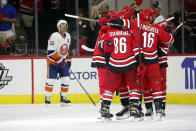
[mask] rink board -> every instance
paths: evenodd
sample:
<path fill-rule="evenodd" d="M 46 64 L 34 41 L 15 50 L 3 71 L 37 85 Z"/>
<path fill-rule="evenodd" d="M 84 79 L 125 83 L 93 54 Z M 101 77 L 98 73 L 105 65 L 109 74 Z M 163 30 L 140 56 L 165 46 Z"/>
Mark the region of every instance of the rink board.
<path fill-rule="evenodd" d="M 0 78 L 0 104 L 29 104 L 34 103 L 38 104 L 40 103 L 44 103 L 44 89 L 46 78 L 46 58 L 30 58 L 7 58 L 1 59 Z M 195 83 L 196 79 L 196 56 L 168 56 L 168 62 L 169 66 L 167 70 L 167 87 L 168 85 L 167 94 L 167 103 L 174 104 L 196 104 L 196 87 Z M 88 92 L 92 98 L 96 103 L 99 102 L 99 96 L 98 75 L 96 69 L 90 67 L 91 63 L 91 58 L 72 58 L 72 64 L 71 69 L 74 73 L 77 78 Z M 73 74 L 71 74 L 70 79 L 70 85 L 68 98 L 74 103 L 89 103 L 91 102 L 78 83 L 75 79 Z M 53 91 L 52 99 L 52 103 L 59 103 L 60 80 L 56 80 L 55 85 Z M 119 96 L 114 96 L 113 103 L 119 103 Z"/>

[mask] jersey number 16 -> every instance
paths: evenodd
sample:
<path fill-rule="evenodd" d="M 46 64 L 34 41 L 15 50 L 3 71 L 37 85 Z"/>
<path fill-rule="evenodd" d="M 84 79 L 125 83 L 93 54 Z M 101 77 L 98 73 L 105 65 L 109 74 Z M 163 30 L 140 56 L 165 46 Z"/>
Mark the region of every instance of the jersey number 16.
<path fill-rule="evenodd" d="M 150 33 L 146 32 L 145 32 L 142 34 L 143 38 L 143 48 L 151 48 L 154 42 L 154 40 L 155 34 L 151 32 Z"/>

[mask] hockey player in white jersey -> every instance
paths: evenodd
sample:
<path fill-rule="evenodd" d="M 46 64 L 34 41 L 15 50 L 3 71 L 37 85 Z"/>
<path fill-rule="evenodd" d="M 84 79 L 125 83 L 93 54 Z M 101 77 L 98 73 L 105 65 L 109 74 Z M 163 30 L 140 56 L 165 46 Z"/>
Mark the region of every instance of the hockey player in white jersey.
<path fill-rule="evenodd" d="M 58 76 L 58 74 L 61 79 L 61 89 L 60 96 L 61 96 L 60 100 L 61 104 L 70 103 L 71 103 L 71 101 L 67 99 L 66 94 L 67 96 L 69 85 L 69 78 L 70 74 L 69 70 L 71 65 L 71 61 L 69 58 L 69 47 L 71 42 L 71 38 L 69 33 L 67 32 L 68 26 L 67 21 L 63 20 L 59 20 L 57 24 L 58 32 L 56 32 L 52 33 L 48 41 L 47 56 L 47 78 L 45 86 L 45 92 L 46 90 L 45 98 L 45 102 L 46 104 L 50 104 L 51 102 L 51 96 L 53 89 L 54 83 Z"/>

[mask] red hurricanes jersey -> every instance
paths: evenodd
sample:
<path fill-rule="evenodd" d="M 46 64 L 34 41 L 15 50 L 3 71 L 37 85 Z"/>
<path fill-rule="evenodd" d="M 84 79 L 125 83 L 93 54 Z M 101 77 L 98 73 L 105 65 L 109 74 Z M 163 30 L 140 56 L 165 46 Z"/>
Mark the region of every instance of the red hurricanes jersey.
<path fill-rule="evenodd" d="M 167 45 L 172 44 L 174 42 L 174 38 L 172 34 L 166 32 L 158 25 L 154 25 L 146 23 L 142 21 L 140 21 L 140 35 L 141 43 L 142 53 L 144 56 L 144 63 L 146 64 L 150 64 L 157 63 L 158 61 L 158 55 L 157 48 L 160 42 L 161 43 Z M 138 21 L 134 20 L 130 22 L 127 20 L 123 20 L 124 22 L 124 26 L 129 27 L 133 29 L 137 29 L 137 22 Z"/>
<path fill-rule="evenodd" d="M 141 22 L 140 26 L 141 32 L 141 45 L 143 52 L 142 52 L 144 56 L 144 63 L 147 64 L 153 64 L 158 62 L 158 56 L 157 47 L 159 46 L 159 42 L 160 40 L 162 44 L 168 45 L 173 43 L 174 41 L 174 37 L 170 34 L 166 32 L 158 25 L 152 25 L 147 23 Z"/>
<path fill-rule="evenodd" d="M 105 35 L 105 31 L 102 30 L 102 27 L 99 32 L 95 47 L 92 59 L 91 66 L 91 67 L 100 68 L 104 68 L 106 64 L 105 57 L 104 56 L 104 52 L 100 51 L 98 47 L 98 44 L 99 40 L 103 39 L 104 35 Z"/>
<path fill-rule="evenodd" d="M 113 29 L 108 30 L 103 39 L 112 42 L 114 45 L 114 50 L 115 51 L 111 52 L 108 64 L 108 69 L 109 69 L 116 72 L 124 72 L 136 68 L 138 63 L 135 56 L 136 55 L 138 54 L 139 50 L 137 42 L 137 31 L 133 30 L 131 30 L 132 33 L 134 37 L 134 39 L 127 30 L 123 29 L 115 29 L 111 28 Z"/>

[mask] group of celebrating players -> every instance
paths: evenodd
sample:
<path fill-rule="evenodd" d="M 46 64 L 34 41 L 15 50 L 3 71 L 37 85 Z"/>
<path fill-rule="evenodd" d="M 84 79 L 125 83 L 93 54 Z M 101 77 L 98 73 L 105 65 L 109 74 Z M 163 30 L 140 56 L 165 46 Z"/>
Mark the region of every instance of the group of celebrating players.
<path fill-rule="evenodd" d="M 111 120 L 113 116 L 110 112 L 110 107 L 114 92 L 118 90 L 123 109 L 116 114 L 116 119 L 121 120 L 119 119 L 129 118 L 132 120 L 143 120 L 144 116 L 151 119 L 153 115 L 153 101 L 154 103 L 156 115 L 158 120 L 161 120 L 165 115 L 166 93 L 166 78 L 167 58 L 168 46 L 174 42 L 173 29 L 169 26 L 162 23 L 165 21 L 156 21 L 159 15 L 154 8 L 143 9 L 139 10 L 139 6 L 142 4 L 142 0 L 135 0 L 135 2 L 129 6 L 125 6 L 121 12 L 112 11 L 105 17 L 99 19 L 99 25 L 101 25 L 94 52 L 91 65 L 92 67 L 97 68 L 99 80 L 101 108 L 100 112 L 102 120 Z M 146 111 L 144 115 L 141 105 L 142 96 L 143 94 Z M 154 4 L 158 4 L 156 0 Z"/>

